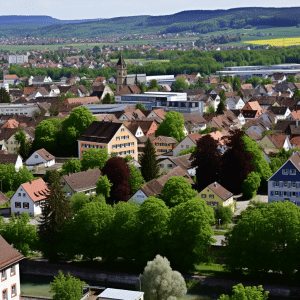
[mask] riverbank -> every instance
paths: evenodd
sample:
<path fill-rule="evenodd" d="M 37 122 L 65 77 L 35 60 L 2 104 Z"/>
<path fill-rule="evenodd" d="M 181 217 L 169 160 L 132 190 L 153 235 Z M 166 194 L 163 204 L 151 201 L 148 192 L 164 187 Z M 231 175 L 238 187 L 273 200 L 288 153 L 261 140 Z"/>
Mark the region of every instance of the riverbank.
<path fill-rule="evenodd" d="M 69 272 L 71 275 L 87 282 L 97 282 L 99 286 L 101 282 L 104 287 L 121 288 L 135 287 L 139 281 L 139 274 L 131 273 L 114 272 L 101 270 L 94 268 L 90 268 L 80 267 L 69 262 L 53 263 L 49 263 L 47 260 L 38 258 L 24 259 L 20 264 L 21 275 L 29 275 L 46 276 L 51 277 L 56 276 L 59 270 L 62 270 L 65 274 Z M 262 285 L 264 289 L 270 292 L 270 296 L 281 297 L 291 297 L 294 299 L 300 299 L 298 295 L 300 295 L 300 287 L 274 284 L 262 284 L 259 282 L 234 279 L 217 278 L 212 276 L 204 276 L 185 274 L 184 276 L 186 280 L 199 281 L 200 286 L 212 287 L 214 288 L 221 287 L 231 292 L 233 286 L 241 282 L 245 286 L 255 286 Z"/>

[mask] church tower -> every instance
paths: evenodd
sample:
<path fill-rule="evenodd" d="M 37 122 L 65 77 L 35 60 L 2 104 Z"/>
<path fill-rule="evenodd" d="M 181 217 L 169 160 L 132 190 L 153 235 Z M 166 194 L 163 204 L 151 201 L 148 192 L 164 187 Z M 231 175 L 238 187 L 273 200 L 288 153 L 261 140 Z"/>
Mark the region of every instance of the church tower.
<path fill-rule="evenodd" d="M 127 70 L 127 66 L 124 60 L 121 56 L 117 64 L 117 77 L 116 75 L 117 80 L 116 85 L 116 89 L 117 93 L 124 87 L 126 86 Z"/>

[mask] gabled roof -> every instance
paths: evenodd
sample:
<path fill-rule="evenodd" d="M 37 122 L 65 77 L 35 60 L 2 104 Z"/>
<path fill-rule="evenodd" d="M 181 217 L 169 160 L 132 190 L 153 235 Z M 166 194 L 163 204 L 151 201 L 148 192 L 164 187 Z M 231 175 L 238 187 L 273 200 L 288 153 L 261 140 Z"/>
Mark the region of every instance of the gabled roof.
<path fill-rule="evenodd" d="M 93 121 L 91 124 L 84 132 L 78 140 L 81 141 L 87 141 L 101 143 L 108 144 L 123 124 L 121 123 L 108 122 L 100 121 L 102 122 L 97 121 Z"/>
<path fill-rule="evenodd" d="M 100 101 L 98 97 L 96 96 L 92 97 L 85 97 L 71 98 L 67 98 L 66 100 L 66 104 L 74 104 L 78 103 L 85 104 L 91 104 L 97 102 L 99 102 Z"/>
<path fill-rule="evenodd" d="M 25 257 L 21 254 L 15 249 L 10 245 L 7 242 L 0 234 L 0 254 L 1 252 L 0 259 L 0 270 L 1 270 L 7 267 L 7 266 L 17 262 L 24 258 Z"/>
<path fill-rule="evenodd" d="M 232 196 L 234 195 L 218 183 L 217 182 L 213 182 L 215 183 L 210 184 L 207 188 L 211 189 L 214 193 L 225 201 Z"/>
<path fill-rule="evenodd" d="M 18 128 L 1 128 L 0 131 L 0 141 L 2 140 L 6 141 L 7 140 L 18 131 Z"/>
<path fill-rule="evenodd" d="M 49 194 L 50 194 L 50 190 L 48 188 L 46 184 L 42 178 L 40 178 L 33 181 L 30 181 L 26 183 L 21 184 L 22 187 L 33 201 L 34 202 L 40 201 L 46 199 Z"/>
<path fill-rule="evenodd" d="M 276 148 L 284 147 L 283 146 L 287 136 L 284 134 L 273 134 L 271 135 L 267 135 L 266 137 L 273 143 Z"/>
<path fill-rule="evenodd" d="M 258 102 L 256 101 L 250 101 L 252 102 L 247 102 L 243 108 L 242 107 L 242 111 L 245 110 L 261 111 L 262 111 L 262 109 Z"/>
<path fill-rule="evenodd" d="M 118 61 L 117 64 L 117 66 L 121 65 L 122 66 L 126 66 L 126 63 L 122 57 L 123 56 L 121 56 Z"/>
<path fill-rule="evenodd" d="M 186 137 L 189 137 L 196 145 L 197 143 L 197 141 L 203 136 L 197 132 L 190 134 Z"/>
<path fill-rule="evenodd" d="M 187 170 L 192 168 L 191 161 L 191 153 L 188 154 L 176 157 L 168 157 L 169 159 L 179 167 L 182 169 L 187 171 Z"/>
<path fill-rule="evenodd" d="M 10 200 L 9 197 L 8 197 L 4 194 L 1 192 L 0 193 L 0 205 L 2 205 L 6 203 L 6 202 Z"/>
<path fill-rule="evenodd" d="M 15 165 L 18 158 L 19 154 L 8 153 L 4 153 L 2 150 L 0 153 L 0 164 L 6 164 L 4 165 L 13 164 Z"/>
<path fill-rule="evenodd" d="M 38 153 L 41 157 L 47 161 L 51 161 L 51 160 L 55 159 L 55 156 L 54 156 L 47 151 L 47 150 L 43 148 L 36 151 L 36 153 Z"/>
<path fill-rule="evenodd" d="M 62 176 L 62 177 L 74 192 L 76 192 L 87 189 L 91 188 L 96 187 L 96 184 L 99 179 L 101 175 L 101 172 L 99 168 L 95 168 L 97 169 L 93 169 L 85 171 Z"/>
<path fill-rule="evenodd" d="M 268 109 L 276 115 L 285 115 L 286 111 L 287 111 L 288 107 L 282 107 L 273 106 L 269 107 L 270 108 Z"/>
<path fill-rule="evenodd" d="M 163 136 L 158 136 L 153 140 L 156 141 L 154 140 L 159 140 L 159 139 L 165 143 L 170 144 L 177 144 L 178 142 L 178 141 L 171 137 Z"/>

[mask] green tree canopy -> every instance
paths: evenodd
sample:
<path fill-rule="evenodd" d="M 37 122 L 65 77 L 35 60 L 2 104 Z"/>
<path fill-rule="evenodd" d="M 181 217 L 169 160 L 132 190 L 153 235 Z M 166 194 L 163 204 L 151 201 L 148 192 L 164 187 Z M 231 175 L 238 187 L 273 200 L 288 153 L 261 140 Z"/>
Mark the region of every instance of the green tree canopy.
<path fill-rule="evenodd" d="M 19 145 L 20 145 L 17 151 L 21 156 L 24 159 L 22 160 L 26 160 L 29 156 L 29 155 L 31 148 L 31 144 L 27 139 L 26 135 L 23 130 L 22 127 L 20 127 L 15 135 L 15 138 Z"/>
<path fill-rule="evenodd" d="M 97 182 L 97 186 L 96 191 L 97 194 L 102 194 L 106 199 L 110 197 L 110 193 L 112 185 L 112 184 L 109 180 L 106 175 L 102 175 Z"/>
<path fill-rule="evenodd" d="M 222 100 L 221 100 L 217 108 L 217 109 L 216 113 L 219 114 L 224 114 L 225 109 L 226 111 L 226 106 L 224 101 Z"/>
<path fill-rule="evenodd" d="M 167 206 L 172 207 L 185 202 L 192 199 L 193 198 L 197 195 L 197 191 L 192 189 L 192 185 L 188 182 L 186 178 L 182 177 L 177 177 L 175 176 L 168 179 L 163 188 L 161 194 L 162 194 L 161 199 L 165 202 Z"/>
<path fill-rule="evenodd" d="M 221 220 L 221 224 L 224 225 L 228 225 L 231 221 L 233 214 L 233 212 L 231 207 L 229 204 L 228 206 L 218 205 L 216 209 L 215 210 L 215 217 L 216 225 L 220 224 L 219 223 L 219 220 Z"/>
<path fill-rule="evenodd" d="M 54 294 L 52 298 L 54 300 L 80 300 L 82 297 L 82 286 L 88 285 L 85 282 L 78 279 L 72 276 L 71 276 L 69 272 L 66 276 L 59 270 L 57 276 L 54 276 L 54 280 L 50 283 L 51 285 L 51 289 L 50 291 Z"/>
<path fill-rule="evenodd" d="M 146 183 L 142 175 L 141 170 L 138 169 L 135 165 L 131 164 L 129 166 L 130 170 L 131 178 L 126 179 L 129 183 L 131 187 L 131 195 L 133 195 Z"/>
<path fill-rule="evenodd" d="M 265 293 L 261 285 L 257 287 L 253 286 L 254 287 L 249 286 L 245 287 L 241 284 L 237 284 L 239 285 L 233 286 L 233 287 L 231 296 L 222 294 L 219 298 L 218 300 L 267 300 L 269 292 L 267 290 Z"/>
<path fill-rule="evenodd" d="M 163 136 L 172 137 L 176 140 L 178 141 L 182 141 L 183 140 L 185 136 L 184 131 L 184 119 L 181 113 L 173 111 L 172 111 L 165 113 L 165 117 L 163 121 L 159 126 L 155 133 L 156 136 Z"/>
<path fill-rule="evenodd" d="M 180 91 L 187 90 L 189 87 L 189 85 L 184 78 L 178 78 L 174 83 L 172 86 L 172 89 L 175 91 Z"/>
<path fill-rule="evenodd" d="M 248 200 L 254 198 L 259 187 L 261 182 L 261 178 L 259 174 L 254 171 L 250 173 L 249 173 L 247 177 L 244 181 L 242 185 L 243 198 Z"/>
<path fill-rule="evenodd" d="M 144 105 L 140 103 L 138 103 L 135 105 L 135 109 L 140 109 L 141 111 L 145 111 L 146 109 Z"/>
<path fill-rule="evenodd" d="M 1 89 L 0 87 L 0 103 L 12 103 L 12 101 L 9 94 L 6 90 L 6 89 L 2 87 Z"/>
<path fill-rule="evenodd" d="M 82 153 L 82 158 L 81 162 L 82 170 L 94 169 L 97 168 L 102 169 L 105 165 L 109 158 L 109 155 L 106 148 L 102 149 L 96 149 L 92 148 L 87 151 L 84 151 L 83 155 Z"/>
<path fill-rule="evenodd" d="M 80 172 L 82 167 L 81 165 L 81 161 L 78 159 L 72 158 L 67 161 L 68 162 L 63 163 L 62 167 L 61 174 L 66 175 L 70 173 L 71 174 L 78 172 Z"/>

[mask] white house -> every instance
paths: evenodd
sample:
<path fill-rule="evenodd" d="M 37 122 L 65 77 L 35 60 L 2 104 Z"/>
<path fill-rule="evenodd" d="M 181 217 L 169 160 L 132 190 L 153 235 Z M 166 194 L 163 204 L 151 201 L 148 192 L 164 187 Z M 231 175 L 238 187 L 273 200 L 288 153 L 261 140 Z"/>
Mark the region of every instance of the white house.
<path fill-rule="evenodd" d="M 0 237 L 0 284 L 1 300 L 21 299 L 20 278 L 19 266 L 19 262 L 25 257 L 11 246 L 7 242 L 1 235 Z"/>
<path fill-rule="evenodd" d="M 19 171 L 20 168 L 23 168 L 23 164 L 21 156 L 19 154 L 7 153 L 7 151 L 1 151 L 0 154 L 0 164 L 4 164 L 6 165 L 13 164 L 15 167 L 16 171 Z"/>
<path fill-rule="evenodd" d="M 227 110 L 239 110 L 243 108 L 245 104 L 241 97 L 237 96 L 232 97 L 228 98 L 226 100 L 227 107 Z"/>
<path fill-rule="evenodd" d="M 198 132 L 187 135 L 173 150 L 173 156 L 178 156 L 181 151 L 184 150 L 191 148 L 192 146 L 196 146 L 197 140 L 201 138 L 203 136 L 198 133 Z"/>
<path fill-rule="evenodd" d="M 41 165 L 47 167 L 51 166 L 55 164 L 55 156 L 51 155 L 48 151 L 43 148 L 36 151 L 27 159 L 25 163 L 29 168 L 29 169 L 33 169 L 34 166 Z"/>
<path fill-rule="evenodd" d="M 11 203 L 11 213 L 18 214 L 22 214 L 25 212 L 32 216 L 40 214 L 42 213 L 41 205 L 48 195 L 49 195 L 50 191 L 47 186 L 43 179 L 39 178 L 39 179 L 25 183 L 21 184 L 13 196 L 10 201 Z"/>

